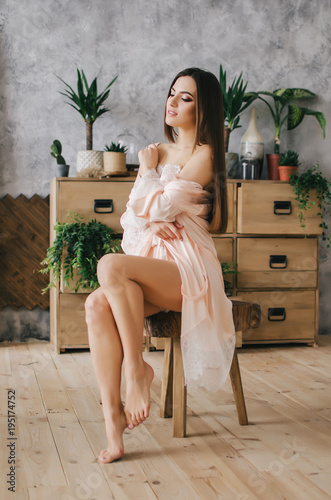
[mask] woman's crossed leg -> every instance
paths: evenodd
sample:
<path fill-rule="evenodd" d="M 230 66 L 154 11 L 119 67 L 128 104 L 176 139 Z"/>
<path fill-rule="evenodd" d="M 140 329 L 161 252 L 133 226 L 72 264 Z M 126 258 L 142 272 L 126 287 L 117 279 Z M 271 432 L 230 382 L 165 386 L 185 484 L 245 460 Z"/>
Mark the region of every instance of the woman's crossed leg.
<path fill-rule="evenodd" d="M 94 367 L 100 390 L 105 420 L 108 445 L 107 449 L 101 452 L 100 459 L 104 462 L 110 462 L 121 457 L 124 453 L 123 440 L 123 432 L 126 427 L 132 428 L 138 425 L 148 417 L 150 405 L 150 387 L 153 377 L 153 369 L 143 360 L 142 353 L 143 327 L 144 317 L 157 313 L 162 309 L 181 311 L 182 302 L 180 273 L 175 263 L 157 259 L 117 254 L 108 254 L 101 259 L 98 266 L 98 279 L 101 287 L 91 294 L 86 301 L 86 319 L 88 327 L 89 341 Z M 126 391 L 125 406 L 122 405 L 120 392 L 121 380 L 121 370 L 124 359 L 124 366 Z"/>

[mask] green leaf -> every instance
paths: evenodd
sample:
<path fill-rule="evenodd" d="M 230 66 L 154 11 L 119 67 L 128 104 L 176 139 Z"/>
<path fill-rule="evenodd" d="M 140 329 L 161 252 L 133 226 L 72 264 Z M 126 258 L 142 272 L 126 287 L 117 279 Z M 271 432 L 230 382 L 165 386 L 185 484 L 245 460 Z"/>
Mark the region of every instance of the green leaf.
<path fill-rule="evenodd" d="M 303 120 L 304 116 L 308 115 L 315 116 L 322 129 L 323 133 L 323 138 L 325 138 L 326 119 L 323 113 L 306 108 L 300 107 L 294 104 L 290 104 L 288 108 L 289 108 L 288 119 L 288 130 L 291 130 L 297 127 Z"/>

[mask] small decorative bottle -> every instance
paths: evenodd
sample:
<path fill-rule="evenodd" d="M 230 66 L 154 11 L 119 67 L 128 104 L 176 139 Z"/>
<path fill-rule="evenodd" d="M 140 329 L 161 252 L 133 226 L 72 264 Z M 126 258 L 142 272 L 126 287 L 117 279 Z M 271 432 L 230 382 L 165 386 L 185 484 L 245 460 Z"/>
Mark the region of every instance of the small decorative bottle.
<path fill-rule="evenodd" d="M 254 178 L 260 179 L 263 165 L 264 153 L 264 142 L 262 137 L 257 127 L 256 118 L 256 109 L 252 107 L 251 115 L 248 127 L 241 140 L 240 155 L 240 159 L 242 163 L 243 160 L 254 161 L 258 166 L 258 172 L 256 172 Z"/>

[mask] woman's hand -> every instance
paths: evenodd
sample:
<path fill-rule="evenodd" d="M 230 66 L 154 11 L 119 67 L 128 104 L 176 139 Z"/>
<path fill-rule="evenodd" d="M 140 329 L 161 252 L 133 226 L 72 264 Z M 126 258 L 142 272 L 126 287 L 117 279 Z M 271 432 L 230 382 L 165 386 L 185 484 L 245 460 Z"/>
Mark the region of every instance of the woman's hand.
<path fill-rule="evenodd" d="M 151 169 L 155 169 L 158 163 L 158 150 L 156 145 L 155 144 L 151 144 L 144 149 L 139 151 L 138 155 L 140 166 L 139 170 L 139 174 L 142 175 L 148 170 Z"/>
<path fill-rule="evenodd" d="M 153 234 L 157 236 L 162 239 L 178 239 L 183 240 L 182 235 L 180 230 L 183 229 L 184 226 L 176 221 L 172 222 L 149 222 L 149 226 Z"/>

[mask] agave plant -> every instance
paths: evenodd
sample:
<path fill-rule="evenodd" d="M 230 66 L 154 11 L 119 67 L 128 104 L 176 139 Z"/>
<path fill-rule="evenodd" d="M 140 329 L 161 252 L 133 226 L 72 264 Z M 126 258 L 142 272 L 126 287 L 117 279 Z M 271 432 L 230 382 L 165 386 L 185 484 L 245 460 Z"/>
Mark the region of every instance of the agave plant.
<path fill-rule="evenodd" d="M 225 151 L 228 151 L 230 133 L 237 128 L 242 127 L 239 125 L 240 115 L 256 98 L 255 93 L 246 93 L 246 89 L 248 82 L 243 83 L 242 73 L 236 78 L 232 82 L 231 86 L 227 87 L 226 71 L 224 71 L 222 65 L 220 65 L 219 81 L 223 97 L 224 119 L 224 123 L 225 127 L 224 131 L 225 143 Z"/>
<path fill-rule="evenodd" d="M 282 89 L 277 89 L 272 92 L 263 91 L 253 92 L 246 94 L 247 98 L 251 99 L 252 95 L 266 103 L 272 115 L 275 125 L 274 154 L 279 154 L 280 146 L 280 138 L 281 130 L 285 122 L 287 121 L 287 130 L 294 130 L 302 121 L 305 115 L 310 115 L 315 116 L 323 131 L 323 138 L 325 138 L 326 119 L 323 113 L 318 111 L 314 111 L 308 108 L 297 105 L 292 102 L 300 99 L 310 99 L 316 97 L 316 94 L 306 89 L 298 88 L 280 88 Z M 273 98 L 273 107 L 263 96 L 267 96 Z"/>
<path fill-rule="evenodd" d="M 281 153 L 280 154 L 280 158 L 279 162 L 278 162 L 280 166 L 294 166 L 298 167 L 301 163 L 299 161 L 299 154 L 295 151 L 291 150 L 287 150 Z"/>
<path fill-rule="evenodd" d="M 77 83 L 77 92 L 74 91 L 70 85 L 65 82 L 62 78 L 58 77 L 67 87 L 65 91 L 59 92 L 75 104 L 69 102 L 67 103 L 79 112 L 86 124 L 86 150 L 93 150 L 93 125 L 97 118 L 110 110 L 103 105 L 110 93 L 110 86 L 114 83 L 118 76 L 113 79 L 102 92 L 98 96 L 97 83 L 97 77 L 95 77 L 90 86 L 88 83 L 83 70 L 76 69 L 78 78 Z"/>
<path fill-rule="evenodd" d="M 107 152 L 113 152 L 126 153 L 127 151 L 127 147 L 124 145 L 120 143 L 116 143 L 113 142 L 108 146 L 109 145 L 105 145 L 104 151 Z"/>

